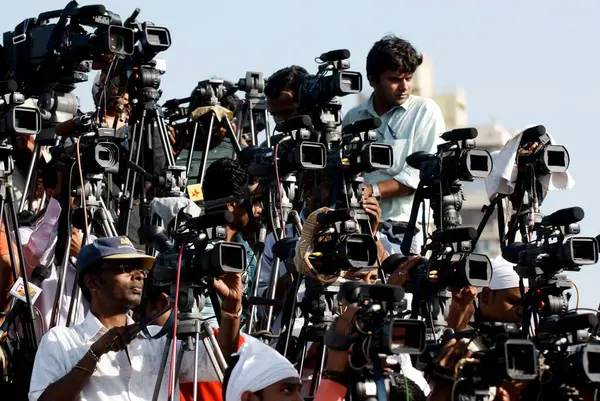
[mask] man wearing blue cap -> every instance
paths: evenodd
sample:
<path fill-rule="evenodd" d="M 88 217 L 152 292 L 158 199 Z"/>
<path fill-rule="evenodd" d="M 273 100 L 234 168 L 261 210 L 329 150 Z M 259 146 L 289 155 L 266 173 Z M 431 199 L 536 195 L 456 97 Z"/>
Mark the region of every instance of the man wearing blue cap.
<path fill-rule="evenodd" d="M 127 237 L 100 238 L 81 249 L 77 262 L 79 281 L 83 295 L 90 301 L 90 311 L 82 324 L 70 327 L 53 327 L 41 340 L 35 360 L 30 387 L 29 400 L 69 401 L 78 399 L 85 400 L 151 400 L 160 369 L 166 337 L 155 340 L 150 340 L 141 335 L 128 313 L 141 302 L 144 280 L 155 258 L 137 252 Z M 239 317 L 241 310 L 241 275 L 229 272 L 221 279 L 215 279 L 214 288 L 223 300 L 221 330 L 217 338 L 226 358 L 237 349 L 239 330 Z M 199 347 L 198 381 L 218 381 L 216 373 L 205 354 L 205 348 Z M 194 362 L 194 352 L 184 352 L 178 378 L 182 382 L 193 382 Z M 165 369 L 159 399 L 167 399 L 169 369 Z M 174 400 L 179 400 L 179 391 L 172 395 Z"/>

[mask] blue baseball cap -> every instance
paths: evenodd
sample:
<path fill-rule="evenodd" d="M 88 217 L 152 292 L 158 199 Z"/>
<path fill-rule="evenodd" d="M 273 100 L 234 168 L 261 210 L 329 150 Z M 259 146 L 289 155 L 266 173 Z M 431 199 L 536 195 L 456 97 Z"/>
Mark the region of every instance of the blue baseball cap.
<path fill-rule="evenodd" d="M 92 266 L 103 260 L 115 260 L 142 259 L 144 269 L 151 269 L 154 262 L 154 257 L 138 252 L 129 239 L 125 235 L 116 237 L 100 238 L 85 246 L 81 249 L 77 257 L 76 266 L 80 275 Z"/>

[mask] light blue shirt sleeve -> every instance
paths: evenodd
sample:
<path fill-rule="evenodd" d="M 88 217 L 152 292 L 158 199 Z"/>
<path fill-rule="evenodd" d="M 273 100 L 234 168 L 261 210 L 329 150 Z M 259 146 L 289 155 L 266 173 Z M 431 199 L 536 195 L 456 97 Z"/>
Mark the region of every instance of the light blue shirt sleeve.
<path fill-rule="evenodd" d="M 441 110 L 435 101 L 427 99 L 422 117 L 416 121 L 415 134 L 413 140 L 413 153 L 421 151 L 433 154 L 437 153 L 437 147 L 442 141 L 440 137 L 445 131 L 445 122 Z M 416 190 L 420 181 L 420 171 L 409 166 L 405 161 L 402 170 L 392 178 L 400 183 Z"/>

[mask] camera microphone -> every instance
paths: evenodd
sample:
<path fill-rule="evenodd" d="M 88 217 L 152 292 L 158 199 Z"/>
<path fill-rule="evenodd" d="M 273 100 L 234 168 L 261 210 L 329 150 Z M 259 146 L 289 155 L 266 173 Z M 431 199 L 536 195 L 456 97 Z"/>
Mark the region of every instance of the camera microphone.
<path fill-rule="evenodd" d="M 413 153 L 406 157 L 406 163 L 411 167 L 415 169 L 420 169 L 421 164 L 431 160 L 440 159 L 436 156 L 423 151 L 419 151 L 414 153 Z"/>
<path fill-rule="evenodd" d="M 508 262 L 513 264 L 517 264 L 519 260 L 519 254 L 528 248 L 527 244 L 520 242 L 516 242 L 510 244 L 506 246 L 504 250 L 502 250 L 502 257 Z"/>
<path fill-rule="evenodd" d="M 355 218 L 356 212 L 354 209 L 340 209 L 336 210 L 333 210 L 326 212 L 319 213 L 317 216 L 317 222 L 322 225 L 329 225 L 333 224 L 337 222 L 350 220 Z"/>
<path fill-rule="evenodd" d="M 440 136 L 445 141 L 449 142 L 465 140 L 471 139 L 475 139 L 478 135 L 477 129 L 470 127 L 472 128 L 460 128 L 454 129 L 445 133 Z"/>
<path fill-rule="evenodd" d="M 545 126 L 541 125 L 536 125 L 538 126 L 531 127 L 524 130 L 521 137 L 520 145 L 525 143 L 537 141 L 546 134 L 546 130 Z"/>
<path fill-rule="evenodd" d="M 285 133 L 295 131 L 302 129 L 306 129 L 311 130 L 313 129 L 312 120 L 310 116 L 306 115 L 299 115 L 301 116 L 294 117 L 277 123 L 275 129 L 276 131 Z"/>
<path fill-rule="evenodd" d="M 477 230 L 472 227 L 460 227 L 441 231 L 437 231 L 432 234 L 431 238 L 433 243 L 439 243 L 443 244 L 454 243 L 473 240 L 477 238 Z"/>
<path fill-rule="evenodd" d="M 18 85 L 16 81 L 11 79 L 12 80 L 1 81 L 0 84 L 0 93 L 4 94 L 17 92 L 16 91 L 18 90 Z"/>
<path fill-rule="evenodd" d="M 347 49 L 340 49 L 338 50 L 334 50 L 321 54 L 318 59 L 323 62 L 325 63 L 336 62 L 334 61 L 344 60 L 350 58 L 351 54 L 349 50 Z"/>
<path fill-rule="evenodd" d="M 542 219 L 541 224 L 545 226 L 567 226 L 573 223 L 577 223 L 583 219 L 585 215 L 583 209 L 580 207 L 572 207 L 559 210 L 547 216 Z"/>
<path fill-rule="evenodd" d="M 378 116 L 373 118 L 369 118 L 356 121 L 347 125 L 343 127 L 342 131 L 342 135 L 355 135 L 364 132 L 376 129 L 380 127 L 382 122 Z"/>
<path fill-rule="evenodd" d="M 222 211 L 207 214 L 187 220 L 186 224 L 187 228 L 192 229 L 204 229 L 212 227 L 225 225 L 229 224 L 233 222 L 234 218 L 233 214 L 229 211 Z"/>

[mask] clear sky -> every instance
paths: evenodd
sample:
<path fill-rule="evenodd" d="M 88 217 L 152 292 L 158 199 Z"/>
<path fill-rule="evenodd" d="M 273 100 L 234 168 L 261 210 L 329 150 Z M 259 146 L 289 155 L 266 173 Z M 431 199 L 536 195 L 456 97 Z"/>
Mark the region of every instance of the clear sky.
<path fill-rule="evenodd" d="M 499 122 L 513 132 L 529 124 L 543 124 L 559 143 L 567 147 L 571 156 L 571 172 L 577 184 L 571 192 L 552 192 L 542 207 L 546 213 L 561 208 L 578 205 L 585 209 L 586 217 L 581 223 L 583 235 L 600 235 L 600 221 L 598 179 L 600 162 L 599 129 L 594 123 L 600 97 L 600 2 L 596 0 L 461 1 L 343 0 L 298 1 L 272 0 L 233 0 L 218 2 L 183 0 L 160 1 L 156 0 L 109 0 L 104 2 L 80 1 L 80 5 L 100 3 L 125 18 L 138 6 L 143 10 L 138 20 L 147 20 L 171 30 L 173 46 L 159 57 L 166 58 L 168 69 L 162 80 L 163 99 L 188 96 L 198 81 L 217 76 L 237 82 L 248 71 L 261 71 L 267 76 L 279 68 L 297 63 L 312 71 L 316 71 L 315 57 L 328 50 L 346 48 L 352 52 L 352 69 L 364 73 L 366 55 L 373 43 L 386 33 L 393 33 L 406 39 L 433 59 L 435 87 L 460 86 L 467 90 L 469 123 L 478 124 Z M 63 9 L 67 0 L 10 1 L 0 15 L 0 25 L 3 31 L 11 30 L 24 19 L 52 9 Z M 599 291 L 600 273 L 596 264 L 572 275 L 581 290 L 581 307 L 597 307 L 600 300 Z M 84 83 L 76 90 L 86 111 L 91 108 L 90 83 Z M 357 101 L 349 97 L 342 100 L 347 110 Z"/>

